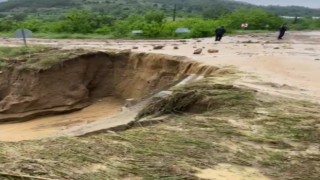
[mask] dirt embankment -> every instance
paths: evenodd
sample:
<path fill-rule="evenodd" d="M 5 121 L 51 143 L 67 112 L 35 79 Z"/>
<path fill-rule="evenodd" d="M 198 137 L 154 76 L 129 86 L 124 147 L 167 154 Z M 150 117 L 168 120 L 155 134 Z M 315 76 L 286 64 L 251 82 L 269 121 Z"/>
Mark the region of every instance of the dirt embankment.
<path fill-rule="evenodd" d="M 0 122 L 16 120 L 24 120 L 37 116 L 68 112 L 81 109 L 89 105 L 95 99 L 111 96 L 115 96 L 124 99 L 139 99 L 176 82 L 189 74 L 209 74 L 215 70 L 215 67 L 205 66 L 199 64 L 188 60 L 186 58 L 155 54 L 120 52 L 116 53 L 112 52 L 97 52 L 81 55 L 75 58 L 64 60 L 48 69 L 42 70 L 34 70 L 21 68 L 21 65 L 13 66 L 2 71 L 0 75 Z"/>

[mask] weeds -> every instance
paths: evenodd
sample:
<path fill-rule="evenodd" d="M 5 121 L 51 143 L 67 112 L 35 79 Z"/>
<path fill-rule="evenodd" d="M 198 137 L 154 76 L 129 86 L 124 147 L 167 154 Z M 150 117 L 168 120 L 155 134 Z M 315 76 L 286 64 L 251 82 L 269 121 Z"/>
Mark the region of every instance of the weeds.
<path fill-rule="evenodd" d="M 251 116 L 256 105 L 256 103 L 254 100 L 254 92 L 249 90 L 238 88 L 231 85 L 215 84 L 208 84 L 204 81 L 188 85 L 187 85 L 178 89 L 174 89 L 173 95 L 168 97 L 155 100 L 147 106 L 141 112 L 137 117 L 140 118 L 150 115 L 155 115 L 157 116 L 167 114 L 175 113 L 179 113 L 189 111 L 199 113 L 203 113 L 207 111 L 213 111 L 217 114 L 219 113 L 228 114 L 232 114 L 236 112 L 241 116 Z M 237 112 L 241 112 L 240 114 Z"/>
<path fill-rule="evenodd" d="M 34 70 L 46 69 L 67 59 L 71 59 L 83 54 L 87 52 L 87 51 L 81 49 L 69 50 L 63 50 L 41 46 L 33 46 L 31 47 L 0 47 L 0 68 L 4 69 L 10 66 L 17 66 L 23 69 L 36 69 Z"/>

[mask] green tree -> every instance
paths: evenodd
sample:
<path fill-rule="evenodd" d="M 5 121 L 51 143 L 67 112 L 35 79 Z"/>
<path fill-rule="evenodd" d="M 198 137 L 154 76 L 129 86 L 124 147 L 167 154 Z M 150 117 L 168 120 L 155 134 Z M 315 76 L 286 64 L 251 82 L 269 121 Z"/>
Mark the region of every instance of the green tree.
<path fill-rule="evenodd" d="M 145 15 L 145 19 L 147 23 L 155 23 L 160 24 L 164 23 L 166 17 L 164 13 L 160 11 L 149 11 L 151 12 L 147 12 Z"/>
<path fill-rule="evenodd" d="M 38 32 L 42 30 L 42 27 L 44 23 L 42 20 L 36 19 L 27 19 L 27 20 L 20 22 L 18 25 L 19 28 L 23 28 L 31 30 L 33 32 Z"/>
<path fill-rule="evenodd" d="M 0 21 L 0 31 L 3 32 L 7 32 L 15 30 L 17 28 L 18 22 L 11 17 L 5 17 L 7 18 L 2 18 Z"/>

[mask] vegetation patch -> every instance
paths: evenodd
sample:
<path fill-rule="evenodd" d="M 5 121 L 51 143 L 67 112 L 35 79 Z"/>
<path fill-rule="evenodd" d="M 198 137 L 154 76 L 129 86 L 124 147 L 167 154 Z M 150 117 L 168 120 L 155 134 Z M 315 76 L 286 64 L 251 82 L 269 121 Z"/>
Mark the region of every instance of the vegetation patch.
<path fill-rule="evenodd" d="M 157 98 L 148 105 L 142 110 L 138 116 L 140 118 L 150 115 L 154 115 L 159 116 L 166 114 L 189 112 L 203 113 L 209 111 L 222 114 L 231 114 L 238 110 L 240 116 L 253 116 L 254 108 L 258 105 L 255 101 L 255 93 L 251 90 L 239 88 L 232 85 L 218 84 L 210 84 L 205 80 L 190 84 L 177 89 L 173 89 L 173 94 L 167 97 L 161 98 Z"/>
<path fill-rule="evenodd" d="M 81 49 L 69 50 L 62 50 L 60 49 L 41 46 L 32 46 L 30 47 L 0 47 L 0 68 L 7 68 L 13 66 L 17 66 L 23 69 L 36 69 L 34 70 L 46 69 L 67 59 L 71 59 L 83 54 L 89 51 Z"/>

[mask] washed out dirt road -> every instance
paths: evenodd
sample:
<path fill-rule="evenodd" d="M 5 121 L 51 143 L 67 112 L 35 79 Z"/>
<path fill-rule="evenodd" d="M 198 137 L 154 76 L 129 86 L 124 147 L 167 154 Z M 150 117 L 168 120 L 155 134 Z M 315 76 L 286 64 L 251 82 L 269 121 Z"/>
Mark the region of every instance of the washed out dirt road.
<path fill-rule="evenodd" d="M 270 82 L 278 84 L 277 86 L 291 86 L 300 90 L 299 95 L 311 97 L 320 97 L 320 82 L 318 78 L 320 75 L 320 31 L 315 31 L 311 32 L 289 32 L 283 41 L 276 40 L 277 33 L 247 35 L 227 36 L 220 42 L 216 43 L 213 38 L 194 39 L 184 40 L 89 40 L 82 40 L 66 39 L 62 40 L 54 39 L 30 39 L 28 44 L 35 45 L 46 45 L 68 49 L 73 48 L 83 48 L 96 50 L 117 49 L 132 49 L 132 51 L 145 52 L 154 52 L 173 55 L 187 56 L 195 60 L 209 65 L 222 66 L 233 66 L 244 72 L 250 73 L 258 77 L 265 82 Z M 1 38 L 0 43 L 1 47 L 6 45 L 13 46 L 21 45 L 21 40 L 15 39 Z M 199 55 L 194 55 L 193 51 L 198 48 L 203 48 L 203 53 Z M 160 50 L 153 50 L 154 45 L 164 45 L 164 48 Z M 220 52 L 211 54 L 206 51 L 209 49 L 215 49 Z M 268 92 L 268 86 L 260 86 L 260 88 Z M 178 46 L 178 49 L 173 48 Z"/>
<path fill-rule="evenodd" d="M 315 102 L 320 102 L 320 83 L 319 79 L 320 75 L 320 32 L 289 32 L 283 41 L 276 40 L 276 33 L 247 35 L 227 36 L 220 42 L 214 42 L 213 38 L 194 39 L 182 40 L 79 40 L 67 39 L 63 40 L 53 39 L 29 39 L 29 45 L 43 45 L 57 47 L 61 47 L 67 49 L 82 48 L 96 50 L 119 49 L 128 49 L 139 52 L 153 52 L 172 55 L 182 56 L 186 56 L 204 64 L 222 67 L 230 66 L 241 71 L 242 76 L 238 82 L 238 85 L 245 86 L 264 92 L 294 98 L 303 98 L 311 100 Z M 55 133 L 73 126 L 90 122 L 112 115 L 120 111 L 121 105 L 120 101 L 110 100 L 98 103 L 93 106 L 78 112 L 66 115 L 42 118 L 23 123 L 9 124 L 0 125 L 0 141 L 15 141 L 45 137 L 49 134 Z M 21 40 L 8 38 L 0 38 L 0 46 L 17 46 L 21 45 Z M 197 55 L 193 55 L 194 49 L 203 48 L 202 54 Z M 164 49 L 156 50 L 152 49 L 157 45 L 163 45 Z M 208 53 L 209 49 L 219 50 L 219 53 Z M 56 124 L 52 121 L 58 119 L 63 120 Z"/>

